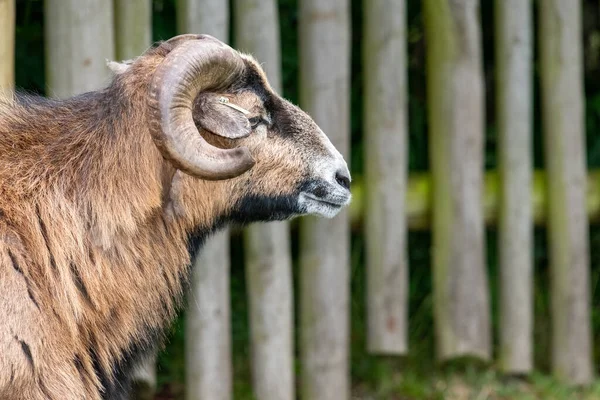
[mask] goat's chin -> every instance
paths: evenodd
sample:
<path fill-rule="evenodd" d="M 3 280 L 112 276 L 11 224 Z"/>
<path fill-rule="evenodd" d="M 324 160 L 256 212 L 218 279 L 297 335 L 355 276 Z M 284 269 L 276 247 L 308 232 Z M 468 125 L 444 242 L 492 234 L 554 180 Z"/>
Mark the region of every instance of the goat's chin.
<path fill-rule="evenodd" d="M 299 207 L 302 211 L 303 214 L 317 216 L 327 218 L 333 218 L 350 202 L 350 198 L 344 199 L 335 199 L 335 201 L 319 197 L 307 192 L 302 192 L 299 197 L 298 202 Z"/>
<path fill-rule="evenodd" d="M 239 201 L 231 212 L 230 219 L 232 222 L 245 224 L 247 223 L 286 220 L 306 213 L 299 207 L 299 202 L 298 195 L 291 194 L 289 195 L 268 196 L 258 195 L 252 195 L 246 196 Z"/>

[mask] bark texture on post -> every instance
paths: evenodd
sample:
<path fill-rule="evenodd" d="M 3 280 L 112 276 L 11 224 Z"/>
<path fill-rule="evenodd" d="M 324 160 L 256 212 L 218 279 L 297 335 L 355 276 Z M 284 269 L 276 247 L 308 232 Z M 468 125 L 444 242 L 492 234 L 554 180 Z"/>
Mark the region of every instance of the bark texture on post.
<path fill-rule="evenodd" d="M 293 325 L 293 301 L 292 268 L 289 227 L 285 221 L 265 224 L 254 224 L 245 229 L 246 273 L 250 308 L 249 312 L 251 332 L 252 373 L 254 393 L 257 399 L 266 400 L 295 400 Z M 253 54 L 263 67 L 273 88 L 277 91 L 281 91 L 281 64 L 279 22 L 276 0 L 235 0 L 236 49 Z"/>
<path fill-rule="evenodd" d="M 581 3 L 568 0 L 541 0 L 540 5 L 540 36 L 542 107 L 545 148 L 545 160 L 548 173 L 549 238 L 551 273 L 553 360 L 553 370 L 556 376 L 570 383 L 579 384 L 590 383 L 593 378 L 590 296 L 589 236 L 586 209 L 586 171 L 584 127 L 584 94 L 583 89 Z"/>
<path fill-rule="evenodd" d="M 152 0 L 115 0 L 115 26 L 116 56 L 118 60 L 124 60 L 139 56 L 150 47 L 152 39 Z"/>
<path fill-rule="evenodd" d="M 113 2 L 104 0 L 48 0 L 44 2 L 45 8 L 44 17 L 46 60 L 46 81 L 48 85 L 48 97 L 54 97 L 63 98 L 101 88 L 109 82 L 110 73 L 105 61 L 115 59 L 113 24 Z"/>
<path fill-rule="evenodd" d="M 406 226 L 405 203 L 408 164 L 407 155 L 407 107 L 406 6 L 404 0 L 365 0 L 364 50 L 365 116 L 365 197 L 365 238 L 367 247 L 368 313 L 368 348 L 373 353 L 404 354 L 408 347 L 408 269 L 406 253 Z"/>
<path fill-rule="evenodd" d="M 253 389 L 257 399 L 266 400 L 295 400 L 295 382 L 293 336 L 293 290 L 291 270 L 290 242 L 288 224 L 284 222 L 276 222 L 263 225 L 254 225 L 248 228 L 245 234 L 246 268 L 250 308 L 250 315 Z"/>
<path fill-rule="evenodd" d="M 496 20 L 497 103 L 497 115 L 499 140 L 500 198 L 499 220 L 500 316 L 500 343 L 499 356 L 500 368 L 506 373 L 521 374 L 530 372 L 533 367 L 533 222 L 531 196 L 533 166 L 532 157 L 532 55 L 533 51 L 532 36 L 532 2 L 519 0 L 495 0 Z"/>
<path fill-rule="evenodd" d="M 208 239 L 194 262 L 193 271 L 193 279 L 186 317 L 186 394 L 187 400 L 213 399 L 218 400 L 232 400 L 231 320 L 230 322 L 230 291 L 229 278 L 230 272 L 229 229 L 225 229 Z M 209 34 L 225 42 L 229 42 L 229 2 L 220 0 L 178 0 L 177 19 L 179 33 L 202 33 Z"/>
<path fill-rule="evenodd" d="M 16 15 L 15 4 L 15 0 L 0 0 L 0 95 L 3 90 L 10 91 L 14 87 L 15 55 L 15 19 Z"/>
<path fill-rule="evenodd" d="M 229 43 L 229 28 L 230 26 L 229 1 L 219 0 L 177 0 L 177 25 L 179 33 L 209 34 L 225 42 Z"/>
<path fill-rule="evenodd" d="M 230 310 L 229 249 L 229 230 L 219 232 L 209 239 L 194 262 L 191 286 L 191 290 L 188 294 L 188 305 L 186 313 L 185 344 L 186 370 L 186 399 L 193 400 L 213 399 L 218 400 L 232 400 L 231 335 Z"/>
<path fill-rule="evenodd" d="M 485 261 L 483 199 L 483 153 L 484 103 L 479 6 L 478 0 L 424 0 L 425 31 L 427 43 L 427 75 L 428 115 L 430 127 L 430 156 L 433 184 L 433 243 L 434 311 L 438 359 L 442 360 L 462 356 L 474 356 L 488 361 L 491 355 L 491 340 L 489 292 Z"/>
<path fill-rule="evenodd" d="M 350 398 L 348 369 L 349 349 L 349 215 L 346 209 L 332 221 L 308 216 L 301 221 L 300 266 L 300 288 L 301 294 L 300 323 L 302 374 L 301 395 L 304 400 L 333 400 Z M 315 120 L 348 161 L 349 150 L 350 60 L 350 9 L 348 0 L 300 0 L 300 104 Z"/>

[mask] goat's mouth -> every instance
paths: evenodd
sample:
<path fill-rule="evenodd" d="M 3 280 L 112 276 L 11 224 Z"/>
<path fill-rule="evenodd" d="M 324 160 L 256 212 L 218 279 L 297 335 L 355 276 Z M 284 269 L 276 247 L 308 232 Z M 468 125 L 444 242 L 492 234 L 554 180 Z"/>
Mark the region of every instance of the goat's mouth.
<path fill-rule="evenodd" d="M 303 212 L 303 213 L 316 215 L 328 218 L 333 218 L 339 213 L 342 208 L 350 203 L 351 197 L 349 192 L 343 193 L 334 193 L 324 196 L 319 196 L 310 192 L 302 191 L 299 196 L 298 203 Z"/>

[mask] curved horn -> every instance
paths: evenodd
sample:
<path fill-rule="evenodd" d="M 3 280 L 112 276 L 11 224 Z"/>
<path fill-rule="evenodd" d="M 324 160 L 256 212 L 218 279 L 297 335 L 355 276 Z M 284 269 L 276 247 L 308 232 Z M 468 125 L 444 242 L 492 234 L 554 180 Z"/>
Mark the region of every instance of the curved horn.
<path fill-rule="evenodd" d="M 208 144 L 198 131 L 194 123 L 192 114 L 193 102 L 199 93 L 208 89 L 217 89 L 227 87 L 239 77 L 245 68 L 242 59 L 227 45 L 208 35 L 197 35 L 193 41 L 188 34 L 167 41 L 180 44 L 170 52 L 157 70 L 151 84 L 149 102 L 151 113 L 150 130 L 155 143 L 165 158 L 172 162 L 175 167 L 190 175 L 209 180 L 228 179 L 242 174 L 253 166 L 254 162 L 247 148 L 221 149 Z"/>

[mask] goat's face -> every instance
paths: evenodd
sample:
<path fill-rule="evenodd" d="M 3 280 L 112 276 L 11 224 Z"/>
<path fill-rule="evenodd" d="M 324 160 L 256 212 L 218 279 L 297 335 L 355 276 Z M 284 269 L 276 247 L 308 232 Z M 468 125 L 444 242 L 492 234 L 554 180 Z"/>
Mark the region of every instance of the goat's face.
<path fill-rule="evenodd" d="M 245 119 L 251 133 L 241 139 L 223 139 L 209 133 L 204 133 L 206 140 L 220 147 L 247 147 L 255 163 L 249 170 L 241 175 L 222 183 L 230 189 L 230 198 L 237 200 L 231 212 L 234 217 L 242 221 L 255 220 L 284 219 L 295 215 L 312 214 L 333 218 L 350 200 L 350 176 L 345 160 L 308 114 L 276 94 L 270 89 L 258 64 L 247 58 L 248 71 L 243 87 L 234 87 L 232 92 L 206 95 L 205 101 L 200 101 L 195 112 L 196 120 L 201 120 L 202 104 L 207 101 L 224 102 L 220 108 Z M 202 127 L 199 122 L 198 127 L 201 133 Z"/>
<path fill-rule="evenodd" d="M 170 47 L 164 61 L 158 66 L 151 85 L 150 107 L 152 118 L 150 126 L 155 143 L 164 156 L 177 169 L 193 177 L 199 186 L 212 188 L 226 198 L 227 208 L 223 212 L 236 220 L 244 222 L 260 220 L 283 219 L 302 214 L 313 214 L 333 218 L 350 200 L 350 175 L 345 161 L 323 132 L 307 114 L 278 95 L 272 90 L 260 66 L 252 57 L 240 54 L 212 37 L 203 35 L 184 35 L 170 40 L 162 46 Z"/>

